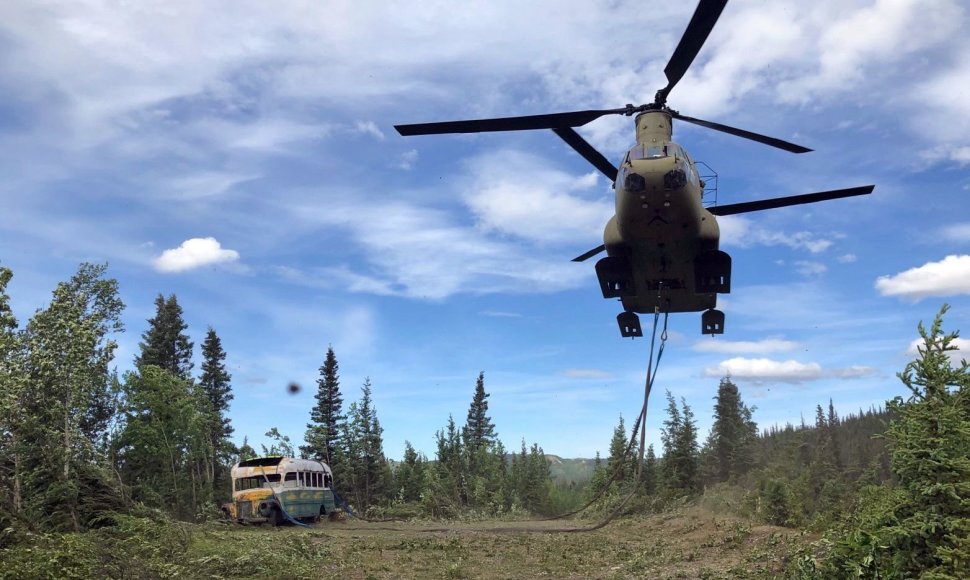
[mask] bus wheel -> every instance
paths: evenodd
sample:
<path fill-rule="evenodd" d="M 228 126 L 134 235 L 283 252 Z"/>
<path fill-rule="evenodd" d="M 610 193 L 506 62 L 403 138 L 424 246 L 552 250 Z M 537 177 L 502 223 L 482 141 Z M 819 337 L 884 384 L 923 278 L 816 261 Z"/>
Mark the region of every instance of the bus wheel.
<path fill-rule="evenodd" d="M 268 520 L 271 525 L 275 527 L 279 526 L 282 522 L 283 519 L 280 511 L 276 506 L 270 512 Z"/>

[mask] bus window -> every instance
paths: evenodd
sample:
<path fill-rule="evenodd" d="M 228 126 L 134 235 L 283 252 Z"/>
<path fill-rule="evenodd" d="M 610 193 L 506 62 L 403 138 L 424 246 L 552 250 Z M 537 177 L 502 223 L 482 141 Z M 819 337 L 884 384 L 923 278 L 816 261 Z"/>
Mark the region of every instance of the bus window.
<path fill-rule="evenodd" d="M 295 487 L 297 484 L 297 472 L 289 472 L 285 474 L 284 481 L 284 487 Z"/>
<path fill-rule="evenodd" d="M 280 474 L 268 474 L 264 476 L 255 476 L 235 479 L 234 484 L 234 491 L 240 491 L 268 486 L 267 482 L 272 483 L 278 483 L 280 480 Z"/>

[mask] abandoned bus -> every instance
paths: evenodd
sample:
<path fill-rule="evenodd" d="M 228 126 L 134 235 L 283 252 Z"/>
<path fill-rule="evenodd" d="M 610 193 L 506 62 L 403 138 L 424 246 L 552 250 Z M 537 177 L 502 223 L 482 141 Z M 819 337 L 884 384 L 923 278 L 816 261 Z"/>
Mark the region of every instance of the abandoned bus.
<path fill-rule="evenodd" d="M 332 513 L 335 509 L 332 473 L 328 465 L 318 461 L 275 456 L 258 458 L 241 461 L 232 468 L 231 474 L 233 490 L 232 501 L 224 506 L 223 510 L 229 518 L 242 523 L 269 523 L 277 526 L 286 519 L 286 515 L 299 520 L 317 522 L 322 516 Z"/>

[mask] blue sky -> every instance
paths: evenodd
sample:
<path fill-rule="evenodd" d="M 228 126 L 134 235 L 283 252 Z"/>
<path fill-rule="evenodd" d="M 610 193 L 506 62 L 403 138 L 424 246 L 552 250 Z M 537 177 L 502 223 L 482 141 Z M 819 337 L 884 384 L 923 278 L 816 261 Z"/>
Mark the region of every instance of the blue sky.
<path fill-rule="evenodd" d="M 83 261 L 109 262 L 127 306 L 117 365 L 128 370 L 158 293 L 176 293 L 198 350 L 209 324 L 224 340 L 235 396 L 230 415 L 237 434 L 259 444 L 271 426 L 300 441 L 327 346 L 335 347 L 347 404 L 369 375 L 389 457 L 400 458 L 406 439 L 428 454 L 449 413 L 463 422 L 479 371 L 485 370 L 491 415 L 506 446 L 536 441 L 548 452 L 575 458 L 605 451 L 618 416 L 633 417 L 639 408 L 649 342 L 620 339 L 616 326 L 617 303 L 601 299 L 591 263 L 575 264 L 569 259 L 598 244 L 613 205 L 610 184 L 551 132 L 401 138 L 393 124 L 615 107 L 648 102 L 664 83 L 662 71 L 695 6 L 688 2 L 421 2 L 420 7 L 376 2 L 135 1 L 12 1 L 0 7 L 0 262 L 13 269 L 12 302 L 22 324 Z M 728 319 L 723 337 L 701 337 L 699 314 L 675 314 L 648 420 L 650 438 L 658 443 L 664 388 L 688 400 L 706 432 L 718 379 L 729 371 L 761 424 L 797 422 L 831 397 L 840 413 L 854 411 L 904 393 L 895 374 L 911 359 L 918 320 L 930 320 L 944 301 L 952 304 L 946 327 L 970 331 L 970 49 L 968 8 L 957 0 L 732 0 L 690 71 L 669 96 L 669 105 L 683 113 L 786 139 L 816 150 L 799 156 L 678 122 L 673 138 L 718 172 L 720 204 L 876 183 L 872 196 L 719 219 L 723 248 L 734 256 L 733 292 L 719 301 Z M 615 163 L 633 142 L 632 119 L 614 116 L 595 121 L 578 131 Z M 285 391 L 291 380 L 305 387 L 295 396 Z"/>

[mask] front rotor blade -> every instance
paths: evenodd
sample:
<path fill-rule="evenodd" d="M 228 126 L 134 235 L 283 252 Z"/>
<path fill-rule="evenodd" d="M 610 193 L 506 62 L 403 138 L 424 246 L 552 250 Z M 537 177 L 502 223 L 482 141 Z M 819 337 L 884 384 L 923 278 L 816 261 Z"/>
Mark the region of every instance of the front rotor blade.
<path fill-rule="evenodd" d="M 413 124 L 395 125 L 395 129 L 403 136 L 460 133 L 468 133 L 548 129 L 582 126 L 604 115 L 611 114 L 627 114 L 629 109 L 592 110 L 525 116 Z"/>
<path fill-rule="evenodd" d="M 661 90 L 664 100 L 670 91 L 682 78 L 696 57 L 716 23 L 728 0 L 701 0 L 698 5 L 679 43 L 664 70 L 668 83 L 667 87 Z"/>
<path fill-rule="evenodd" d="M 612 183 L 615 182 L 618 171 L 616 167 L 612 165 L 610 161 L 585 140 L 575 131 L 570 128 L 556 128 L 552 130 L 583 157 L 610 179 Z"/>
<path fill-rule="evenodd" d="M 677 119 L 733 135 L 765 144 L 794 153 L 805 153 L 813 150 L 793 143 L 775 138 L 717 123 L 694 118 L 672 111 L 671 116 Z"/>
<path fill-rule="evenodd" d="M 718 216 L 724 216 L 811 203 L 829 200 L 869 194 L 874 190 L 874 185 L 868 185 L 859 187 L 792 196 L 711 207 L 707 211 Z"/>
<path fill-rule="evenodd" d="M 571 261 L 576 262 L 582 262 L 602 252 L 606 249 L 604 244 L 596 247 L 577 257 L 572 259 Z"/>

